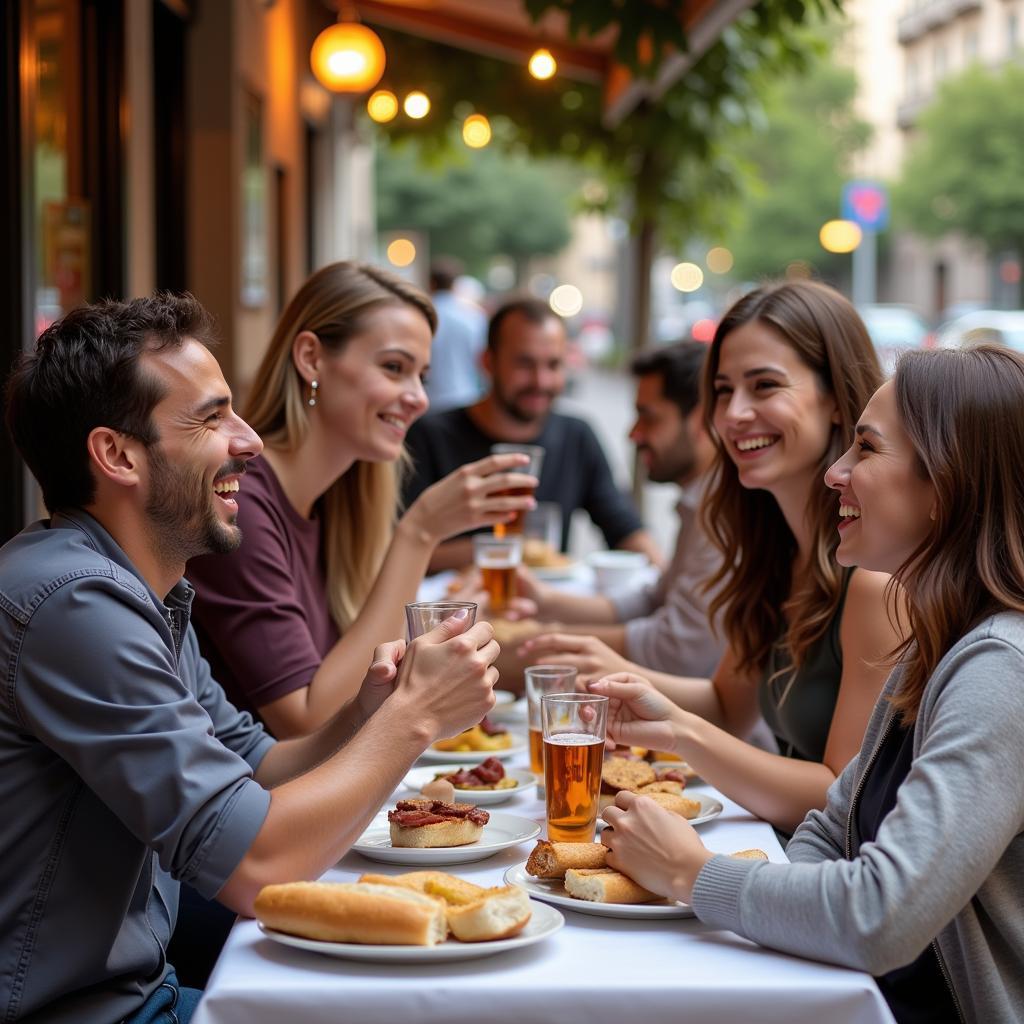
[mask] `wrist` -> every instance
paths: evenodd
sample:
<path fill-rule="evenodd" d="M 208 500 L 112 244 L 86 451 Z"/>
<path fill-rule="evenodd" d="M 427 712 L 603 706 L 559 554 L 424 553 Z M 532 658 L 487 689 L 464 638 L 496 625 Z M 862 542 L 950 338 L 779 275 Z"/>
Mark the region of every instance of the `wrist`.
<path fill-rule="evenodd" d="M 716 854 L 702 847 L 686 856 L 677 874 L 671 879 L 669 896 L 686 904 L 691 902 L 693 889 L 701 870 Z"/>
<path fill-rule="evenodd" d="M 381 712 L 388 710 L 395 727 L 404 736 L 408 736 L 421 752 L 437 739 L 440 729 L 440 722 L 404 693 L 396 690 L 382 707 Z"/>
<path fill-rule="evenodd" d="M 405 541 L 414 545 L 432 548 L 436 546 L 440 539 L 430 528 L 425 514 L 418 499 L 405 513 L 400 519 L 396 527 L 396 536 L 402 537 Z"/>

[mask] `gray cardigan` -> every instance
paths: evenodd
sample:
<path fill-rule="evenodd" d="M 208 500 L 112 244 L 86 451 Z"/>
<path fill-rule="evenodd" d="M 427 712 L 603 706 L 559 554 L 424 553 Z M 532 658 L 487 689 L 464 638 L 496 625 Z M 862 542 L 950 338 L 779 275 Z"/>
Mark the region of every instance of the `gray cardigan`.
<path fill-rule="evenodd" d="M 860 752 L 830 788 L 825 811 L 812 811 L 796 832 L 787 850 L 792 866 L 714 857 L 699 873 L 691 898 L 697 915 L 708 924 L 732 930 L 775 949 L 880 975 L 911 962 L 934 940 L 964 1019 L 973 1022 L 1017 1021 L 1024 1018 L 1024 613 L 1002 612 L 982 622 L 948 651 L 927 683 L 914 732 L 914 760 L 892 811 L 880 825 L 876 842 L 864 844 L 854 860 L 849 855 L 858 840 L 850 809 L 879 743 L 894 716 L 887 698 L 898 686 L 903 669 L 895 668 L 871 717 Z"/>

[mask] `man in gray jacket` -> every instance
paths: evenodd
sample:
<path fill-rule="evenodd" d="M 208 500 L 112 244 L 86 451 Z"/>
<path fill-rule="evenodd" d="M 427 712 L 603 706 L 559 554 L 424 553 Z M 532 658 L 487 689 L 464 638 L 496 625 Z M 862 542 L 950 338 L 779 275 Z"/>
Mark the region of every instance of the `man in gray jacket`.
<path fill-rule="evenodd" d="M 182 881 L 242 914 L 251 914 L 256 893 L 267 883 L 315 878 L 344 854 L 428 743 L 477 722 L 492 704 L 496 647 L 488 624 L 445 623 L 423 641 L 380 646 L 357 697 L 320 731 L 306 738 L 276 743 L 249 717 L 230 706 L 200 655 L 188 616 L 193 592 L 183 576 L 186 560 L 202 552 L 230 552 L 241 540 L 234 519 L 247 460 L 260 452 L 263 443 L 232 410 L 230 390 L 206 344 L 210 320 L 194 298 L 164 295 L 125 303 L 107 302 L 74 311 L 47 329 L 16 367 L 7 388 L 7 424 L 38 483 L 52 517 L 32 525 L 0 549 L 0 797 L 0 856 L 6 882 L 0 891 L 0 1019 L 81 1024 L 146 1021 L 172 1005 L 179 1021 L 187 1021 L 198 994 L 179 987 L 165 956 Z"/>

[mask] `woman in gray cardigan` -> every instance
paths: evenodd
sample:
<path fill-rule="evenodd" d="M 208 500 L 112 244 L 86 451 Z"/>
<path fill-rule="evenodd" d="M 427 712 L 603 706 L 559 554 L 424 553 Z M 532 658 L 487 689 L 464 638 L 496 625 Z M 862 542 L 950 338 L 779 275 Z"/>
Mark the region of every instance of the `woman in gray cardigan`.
<path fill-rule="evenodd" d="M 853 447 L 829 470 L 826 480 L 838 493 L 839 562 L 892 573 L 907 593 L 910 638 L 892 654 L 896 665 L 870 721 L 860 752 L 830 788 L 826 809 L 809 813 L 787 848 L 790 865 L 730 859 L 707 851 L 691 827 L 648 800 L 624 793 L 605 813 L 610 862 L 653 891 L 691 902 L 701 920 L 786 952 L 871 972 L 899 1021 L 1009 1021 L 1024 1017 L 1024 591 L 1024 359 L 1004 348 L 986 347 L 909 354 L 864 410 Z M 612 697 L 610 733 L 621 742 L 671 749 L 677 710 L 640 677 L 619 675 L 593 683 L 592 689 Z"/>

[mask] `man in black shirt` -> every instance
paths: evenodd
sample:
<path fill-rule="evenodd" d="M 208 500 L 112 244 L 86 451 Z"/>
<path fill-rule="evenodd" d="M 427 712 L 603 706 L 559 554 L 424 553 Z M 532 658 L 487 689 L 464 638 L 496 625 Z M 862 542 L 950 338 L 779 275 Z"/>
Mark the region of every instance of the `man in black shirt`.
<path fill-rule="evenodd" d="M 658 565 L 662 557 L 628 497 L 616 487 L 607 460 L 593 431 L 585 421 L 552 412 L 552 404 L 565 388 L 566 333 L 560 318 L 542 301 L 528 298 L 512 300 L 501 307 L 490 320 L 483 365 L 491 379 L 491 391 L 476 404 L 426 416 L 409 430 L 407 443 L 414 465 L 404 493 L 406 504 L 414 500 L 423 490 L 463 464 L 486 456 L 494 442 L 530 443 L 544 447 L 545 455 L 536 498 L 559 503 L 563 513 L 562 549 L 567 545 L 570 516 L 575 509 L 583 508 L 602 532 L 609 546 L 644 552 Z M 470 541 L 462 537 L 440 545 L 431 563 L 432 570 L 461 567 L 473 561 Z"/>

